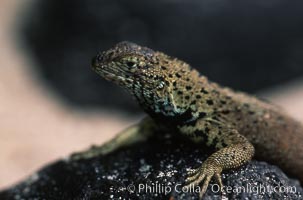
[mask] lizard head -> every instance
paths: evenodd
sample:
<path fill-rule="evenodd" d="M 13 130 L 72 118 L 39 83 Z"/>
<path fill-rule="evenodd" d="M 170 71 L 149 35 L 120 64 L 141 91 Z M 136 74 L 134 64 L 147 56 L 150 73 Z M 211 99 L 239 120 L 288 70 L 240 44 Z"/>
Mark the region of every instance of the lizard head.
<path fill-rule="evenodd" d="M 93 58 L 92 63 L 92 69 L 97 73 L 107 80 L 115 83 L 125 88 L 128 88 L 134 84 L 135 84 L 136 80 L 139 81 L 137 75 L 141 72 L 147 69 L 147 60 L 151 60 L 150 59 L 154 53 L 152 50 L 144 47 L 141 47 L 133 43 L 127 42 L 121 42 L 112 48 L 106 51 L 98 53 L 96 57 Z M 145 77 L 141 77 L 142 80 Z"/>
<path fill-rule="evenodd" d="M 192 82 L 198 72 L 193 73 L 188 64 L 175 58 L 168 56 L 163 53 L 154 51 L 146 47 L 142 47 L 133 43 L 127 42 L 122 42 L 108 50 L 100 53 L 92 60 L 92 67 L 94 71 L 104 78 L 121 86 L 131 92 L 147 112 L 158 113 L 168 116 L 172 116 L 184 112 L 188 106 L 184 98 L 184 95 L 180 95 L 187 85 L 193 86 Z"/>

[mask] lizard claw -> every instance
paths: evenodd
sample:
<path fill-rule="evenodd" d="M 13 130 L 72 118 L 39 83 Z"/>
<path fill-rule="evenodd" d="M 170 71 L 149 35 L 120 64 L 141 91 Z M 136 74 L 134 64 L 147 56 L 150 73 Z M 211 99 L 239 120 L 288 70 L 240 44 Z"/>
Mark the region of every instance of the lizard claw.
<path fill-rule="evenodd" d="M 194 171 L 189 173 L 189 177 L 185 180 L 185 184 L 184 188 L 187 189 L 192 188 L 197 186 L 202 182 L 203 182 L 199 195 L 199 199 L 203 199 L 202 198 L 206 191 L 210 181 L 212 177 L 216 177 L 215 178 L 219 185 L 222 190 L 223 186 L 221 178 L 221 174 L 222 168 L 211 162 L 206 160 L 202 165 L 202 166 L 196 169 L 194 169 Z"/>

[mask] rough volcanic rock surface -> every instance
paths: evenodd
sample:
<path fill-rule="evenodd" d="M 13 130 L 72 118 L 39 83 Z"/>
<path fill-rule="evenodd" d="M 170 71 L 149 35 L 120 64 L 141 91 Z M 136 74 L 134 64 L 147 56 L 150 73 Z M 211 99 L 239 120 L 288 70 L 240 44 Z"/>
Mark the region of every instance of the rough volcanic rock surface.
<path fill-rule="evenodd" d="M 182 138 L 170 138 L 169 136 L 161 137 L 140 143 L 127 148 L 121 149 L 106 156 L 102 156 L 87 160 L 72 161 L 62 160 L 54 163 L 44 168 L 21 183 L 7 190 L 0 193 L 0 200 L 19 199 L 118 199 L 121 197 L 123 199 L 198 199 L 198 194 L 194 192 L 184 192 L 181 188 L 187 171 L 191 168 L 198 167 L 201 163 L 210 153 L 191 143 Z M 298 181 L 288 178 L 279 168 L 260 161 L 252 161 L 246 165 L 235 170 L 225 171 L 222 176 L 224 185 L 229 186 L 231 191 L 227 191 L 225 196 L 232 199 L 302 199 L 303 190 Z M 218 188 L 215 182 L 211 182 L 204 199 L 221 199 L 221 194 L 217 192 Z M 242 187 L 246 188 L 241 192 L 240 188 Z M 239 192 L 235 191 L 237 188 Z"/>

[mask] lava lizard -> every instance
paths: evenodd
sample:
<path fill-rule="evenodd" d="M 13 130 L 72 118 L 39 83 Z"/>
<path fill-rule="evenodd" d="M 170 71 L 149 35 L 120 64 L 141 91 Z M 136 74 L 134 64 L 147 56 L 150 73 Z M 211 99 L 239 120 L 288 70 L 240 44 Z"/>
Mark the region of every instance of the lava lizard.
<path fill-rule="evenodd" d="M 214 177 L 222 189 L 221 171 L 238 167 L 249 161 L 255 155 L 259 159 L 264 160 L 277 165 L 290 174 L 298 178 L 303 183 L 303 126 L 278 107 L 241 92 L 237 92 L 210 81 L 185 62 L 157 51 L 128 42 L 122 42 L 105 52 L 101 52 L 92 60 L 92 69 L 103 78 L 117 84 L 132 94 L 148 115 L 139 123 L 127 129 L 101 147 L 96 147 L 84 152 L 72 155 L 72 159 L 90 158 L 102 154 L 106 154 L 120 147 L 144 140 L 159 130 L 164 130 L 176 134 L 183 134 L 195 142 L 214 148 L 215 152 L 204 161 L 201 167 L 193 170 L 186 179 L 185 187 L 194 187 L 201 185 L 200 195 L 201 199 L 209 184 L 210 180 Z"/>

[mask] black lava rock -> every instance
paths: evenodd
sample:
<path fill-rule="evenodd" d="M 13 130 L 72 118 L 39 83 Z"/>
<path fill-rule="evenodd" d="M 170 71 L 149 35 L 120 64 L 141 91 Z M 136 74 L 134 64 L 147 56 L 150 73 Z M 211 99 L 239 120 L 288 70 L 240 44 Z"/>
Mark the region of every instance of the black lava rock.
<path fill-rule="evenodd" d="M 147 142 L 136 144 L 127 148 L 123 148 L 108 155 L 86 160 L 70 161 L 68 160 L 56 162 L 42 169 L 24 181 L 13 187 L 0 193 L 0 200 L 51 199 L 62 200 L 71 199 L 75 200 L 80 199 L 178 199 L 198 199 L 197 189 L 191 192 L 182 191 L 181 186 L 184 182 L 188 169 L 200 166 L 202 162 L 210 153 L 197 145 L 195 145 L 183 138 L 171 138 L 164 135 L 166 137 L 153 138 Z M 302 199 L 303 190 L 298 181 L 293 180 L 288 178 L 278 167 L 270 165 L 264 162 L 252 161 L 238 169 L 226 171 L 222 175 L 223 183 L 226 187 L 226 192 L 225 196 L 231 199 Z M 221 194 L 218 190 L 218 185 L 212 181 L 204 198 L 205 199 L 221 199 Z"/>
<path fill-rule="evenodd" d="M 29 13 L 23 15 L 22 28 L 17 32 L 36 60 L 38 65 L 35 70 L 60 94 L 67 100 L 75 105 L 88 106 L 100 106 L 126 110 L 133 112 L 137 105 L 118 88 L 100 78 L 89 69 L 91 59 L 98 51 L 107 49 L 124 39 L 159 50 L 186 61 L 212 80 L 233 88 L 251 92 L 303 76 L 303 1 L 297 0 L 254 1 L 248 0 L 221 1 L 205 0 L 201 1 L 193 0 L 180 1 L 168 0 L 155 0 L 151 1 L 133 0 L 75 0 L 71 1 L 63 0 L 44 0 L 33 3 Z"/>

